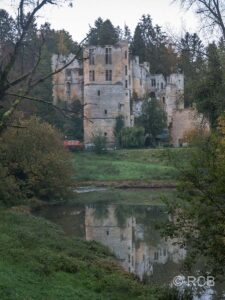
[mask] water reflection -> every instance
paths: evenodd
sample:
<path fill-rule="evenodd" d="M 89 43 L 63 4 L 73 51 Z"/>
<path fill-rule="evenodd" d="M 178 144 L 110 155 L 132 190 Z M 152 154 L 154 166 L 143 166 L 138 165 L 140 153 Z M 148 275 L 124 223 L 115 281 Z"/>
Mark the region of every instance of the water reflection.
<path fill-rule="evenodd" d="M 174 275 L 178 274 L 181 261 L 184 259 L 186 252 L 177 245 L 170 239 L 166 240 L 160 237 L 160 233 L 155 228 L 156 223 L 168 217 L 167 216 L 162 206 L 145 206 L 111 205 L 107 206 L 99 205 L 91 205 L 85 207 L 85 231 L 87 240 L 95 240 L 108 247 L 116 256 L 124 269 L 137 275 L 142 280 L 147 281 L 150 279 L 153 281 L 170 282 Z M 165 276 L 161 276 L 163 271 Z"/>

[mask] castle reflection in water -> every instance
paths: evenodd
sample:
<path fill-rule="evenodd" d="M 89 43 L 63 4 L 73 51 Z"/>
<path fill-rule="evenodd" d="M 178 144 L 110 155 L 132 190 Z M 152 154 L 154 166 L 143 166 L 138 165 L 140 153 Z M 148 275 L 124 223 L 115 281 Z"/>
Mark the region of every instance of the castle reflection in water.
<path fill-rule="evenodd" d="M 145 280 L 153 275 L 160 267 L 160 277 L 163 277 L 161 273 L 165 273 L 168 280 L 168 273 L 170 278 L 179 271 L 180 263 L 184 260 L 186 253 L 185 249 L 181 248 L 170 239 L 165 239 L 161 237 L 159 232 L 155 228 L 157 222 L 168 217 L 160 206 L 142 206 L 138 207 L 111 205 L 107 206 L 101 205 L 91 205 L 85 207 L 85 230 L 86 240 L 95 240 L 108 247 L 115 255 L 125 270 L 138 276 L 141 280 Z"/>

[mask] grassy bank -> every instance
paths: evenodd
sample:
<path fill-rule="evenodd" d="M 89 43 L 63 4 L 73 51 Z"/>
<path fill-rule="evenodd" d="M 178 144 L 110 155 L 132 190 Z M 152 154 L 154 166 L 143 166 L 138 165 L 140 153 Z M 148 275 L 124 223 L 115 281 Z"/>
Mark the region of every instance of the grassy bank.
<path fill-rule="evenodd" d="M 113 151 L 103 155 L 97 155 L 93 153 L 74 153 L 74 161 L 76 173 L 75 176 L 76 181 L 151 181 L 175 181 L 177 176 L 177 164 L 183 164 L 188 160 L 189 149 L 169 149 L 166 148 L 162 149 L 149 149 L 127 150 L 121 150 Z"/>
<path fill-rule="evenodd" d="M 151 288 L 143 285 L 134 279 L 132 275 L 125 273 L 115 262 L 111 254 L 103 247 L 94 242 L 87 242 L 77 239 L 66 237 L 60 228 L 50 223 L 43 219 L 37 218 L 21 212 L 1 210 L 0 213 L 0 299 L 6 300 L 27 299 L 53 300 L 58 299 L 97 299 L 113 299 L 117 300 L 122 299 L 177 299 L 169 296 L 170 291 L 157 288 Z"/>
<path fill-rule="evenodd" d="M 164 205 L 162 200 L 165 195 L 167 199 L 173 200 L 176 195 L 176 189 L 152 189 L 150 192 L 149 189 L 107 189 L 106 191 L 102 191 L 98 192 L 99 191 L 88 193 L 83 193 L 77 194 L 75 198 L 69 202 L 70 204 L 77 203 L 84 204 L 98 203 L 123 204 L 127 205 L 131 204 L 140 205 Z"/>

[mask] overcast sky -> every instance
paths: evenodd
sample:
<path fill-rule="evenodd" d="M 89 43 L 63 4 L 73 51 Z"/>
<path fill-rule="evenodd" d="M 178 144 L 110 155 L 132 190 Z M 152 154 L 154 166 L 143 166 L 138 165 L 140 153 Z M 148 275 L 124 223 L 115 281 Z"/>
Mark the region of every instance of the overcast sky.
<path fill-rule="evenodd" d="M 184 30 L 193 32 L 198 30 L 198 26 L 197 19 L 193 12 L 187 12 L 182 9 L 178 3 L 171 4 L 172 0 L 75 0 L 73 8 L 65 7 L 55 7 L 51 6 L 47 7 L 41 12 L 41 16 L 38 22 L 44 22 L 46 21 L 52 24 L 52 28 L 59 29 L 65 28 L 73 37 L 75 41 L 79 41 L 83 39 L 88 31 L 90 26 L 93 26 L 94 22 L 99 16 L 105 19 L 109 18 L 115 26 L 119 25 L 123 28 L 125 23 L 128 25 L 133 33 L 138 21 L 143 14 L 150 14 L 153 20 L 153 24 L 157 24 L 163 27 L 164 30 L 174 32 L 177 34 L 181 34 Z M 10 0 L 0 0 L 0 8 L 13 10 L 9 6 Z"/>

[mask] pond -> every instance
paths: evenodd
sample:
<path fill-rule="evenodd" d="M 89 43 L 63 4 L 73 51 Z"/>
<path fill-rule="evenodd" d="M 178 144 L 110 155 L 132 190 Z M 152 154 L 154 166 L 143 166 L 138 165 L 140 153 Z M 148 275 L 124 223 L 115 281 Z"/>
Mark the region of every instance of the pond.
<path fill-rule="evenodd" d="M 161 200 L 162 195 L 170 193 L 170 196 L 175 194 L 170 191 L 137 190 L 121 191 L 119 193 L 114 191 L 108 192 L 104 190 L 93 191 L 93 189 L 86 189 L 79 191 L 78 197 L 79 203 L 47 207 L 42 208 L 35 213 L 60 225 L 68 235 L 85 239 L 89 241 L 94 240 L 108 247 L 115 255 L 118 261 L 125 270 L 134 274 L 142 281 L 146 283 L 166 284 L 170 285 L 175 277 L 182 273 L 182 264 L 186 255 L 186 250 L 179 247 L 175 240 L 162 237 L 157 226 L 168 219 L 166 209 Z M 213 290 L 209 289 L 203 293 L 201 297 L 196 297 L 193 299 L 218 299 L 211 296 Z M 87 204 L 81 203 L 88 198 L 90 202 Z M 113 200 L 113 196 L 117 196 L 122 202 L 117 199 Z M 137 204 L 138 199 L 142 201 Z M 125 198 L 129 195 L 129 199 Z M 94 202 L 90 201 L 94 198 Z"/>

